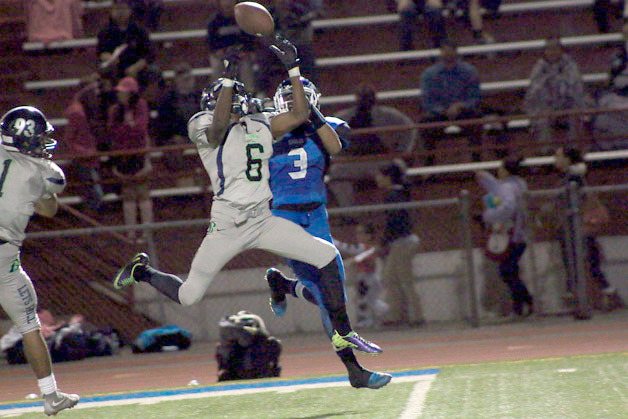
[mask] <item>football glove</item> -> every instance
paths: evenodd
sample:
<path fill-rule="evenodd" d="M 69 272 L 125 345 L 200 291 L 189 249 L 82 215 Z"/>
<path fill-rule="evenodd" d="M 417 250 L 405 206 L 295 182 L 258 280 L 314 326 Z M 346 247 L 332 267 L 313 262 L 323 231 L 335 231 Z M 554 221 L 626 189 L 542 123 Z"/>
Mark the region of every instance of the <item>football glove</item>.
<path fill-rule="evenodd" d="M 282 63 L 288 70 L 299 66 L 300 61 L 297 55 L 297 49 L 290 41 L 279 34 L 275 34 L 275 42 L 269 46 L 269 47 Z"/>
<path fill-rule="evenodd" d="M 241 48 L 238 46 L 231 46 L 226 49 L 225 54 L 223 58 L 223 62 L 224 68 L 223 77 L 228 79 L 235 80 L 238 74 L 238 68 L 240 60 L 240 54 Z"/>

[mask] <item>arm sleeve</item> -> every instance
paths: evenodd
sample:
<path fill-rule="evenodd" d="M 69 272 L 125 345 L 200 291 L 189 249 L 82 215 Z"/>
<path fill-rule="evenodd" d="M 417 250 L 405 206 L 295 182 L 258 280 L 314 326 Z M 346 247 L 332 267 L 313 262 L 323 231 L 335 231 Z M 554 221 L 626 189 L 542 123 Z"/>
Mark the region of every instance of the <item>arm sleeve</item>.
<path fill-rule="evenodd" d="M 207 139 L 206 132 L 207 129 L 211 124 L 213 120 L 213 114 L 208 111 L 202 111 L 192 116 L 188 122 L 187 129 L 188 127 L 188 136 L 191 141 L 195 144 L 200 147 L 212 148 L 209 144 Z"/>
<path fill-rule="evenodd" d="M 498 195 L 500 188 L 500 183 L 494 176 L 487 172 L 482 171 L 478 173 L 478 180 L 481 186 L 488 192 L 494 195 Z"/>
<path fill-rule="evenodd" d="M 438 96 L 434 84 L 434 78 L 429 68 L 422 74 L 420 84 L 422 95 L 422 100 L 423 108 L 424 112 L 435 114 L 440 114 L 444 112 L 445 108 L 439 104 L 438 100 Z"/>
<path fill-rule="evenodd" d="M 61 193 L 64 189 L 66 185 L 65 175 L 61 168 L 54 162 L 49 162 L 49 164 L 43 172 L 42 170 L 43 181 L 44 179 L 44 196 L 48 195 Z"/>
<path fill-rule="evenodd" d="M 481 97 L 481 92 L 479 78 L 477 71 L 474 67 L 469 66 L 468 70 L 469 72 L 468 87 L 467 85 L 466 98 L 464 104 L 465 108 L 471 110 L 477 109 L 480 103 Z"/>

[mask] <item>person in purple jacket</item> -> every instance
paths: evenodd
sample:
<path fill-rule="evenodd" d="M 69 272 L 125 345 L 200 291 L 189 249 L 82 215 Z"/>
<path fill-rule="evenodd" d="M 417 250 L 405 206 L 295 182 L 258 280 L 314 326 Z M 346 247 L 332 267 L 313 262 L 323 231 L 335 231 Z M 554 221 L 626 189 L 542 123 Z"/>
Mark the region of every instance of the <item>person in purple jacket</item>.
<path fill-rule="evenodd" d="M 493 226 L 498 223 L 504 228 L 512 228 L 511 245 L 507 255 L 499 264 L 499 275 L 509 288 L 513 304 L 513 312 L 519 316 L 533 314 L 533 299 L 519 273 L 519 262 L 526 248 L 526 221 L 525 217 L 523 195 L 527 189 L 527 183 L 520 175 L 522 157 L 507 157 L 502 161 L 502 165 L 497 170 L 497 178 L 485 171 L 479 171 L 476 176 L 479 183 L 487 193 L 484 200 L 487 204 L 481 216 L 485 224 Z"/>

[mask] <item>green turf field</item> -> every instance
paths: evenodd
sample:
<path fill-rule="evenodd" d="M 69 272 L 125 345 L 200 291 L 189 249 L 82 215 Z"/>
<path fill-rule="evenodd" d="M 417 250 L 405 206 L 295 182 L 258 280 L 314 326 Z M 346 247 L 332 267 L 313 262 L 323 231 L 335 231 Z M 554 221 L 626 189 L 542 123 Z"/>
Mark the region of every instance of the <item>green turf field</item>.
<path fill-rule="evenodd" d="M 293 390 L 289 387 L 253 394 L 227 395 L 162 402 L 153 399 L 150 404 L 138 404 L 71 410 L 58 415 L 63 418 L 131 418 L 135 419 L 154 418 L 315 418 L 404 418 L 419 417 L 416 412 L 421 411 L 421 418 L 536 418 L 551 419 L 628 418 L 628 353 L 514 362 L 492 363 L 444 367 L 434 380 L 395 382 L 380 390 L 355 390 L 344 384 L 335 387 Z M 417 410 L 417 390 L 421 382 L 427 393 L 424 405 Z M 29 413 L 18 417 L 41 418 L 42 414 Z"/>

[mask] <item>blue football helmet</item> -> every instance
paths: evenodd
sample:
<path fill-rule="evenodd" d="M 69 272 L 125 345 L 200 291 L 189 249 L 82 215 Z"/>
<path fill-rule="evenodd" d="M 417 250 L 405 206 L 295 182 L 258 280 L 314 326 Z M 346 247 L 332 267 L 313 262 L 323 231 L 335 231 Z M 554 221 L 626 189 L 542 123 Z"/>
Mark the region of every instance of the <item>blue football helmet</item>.
<path fill-rule="evenodd" d="M 280 112 L 288 112 L 292 107 L 292 84 L 290 79 L 286 79 L 280 83 L 276 90 L 274 97 L 274 102 L 276 110 Z M 315 84 L 306 78 L 302 77 L 300 78 L 304 88 L 306 98 L 312 106 L 319 108 L 319 101 L 321 94 Z"/>
<path fill-rule="evenodd" d="M 4 115 L 0 121 L 0 131 L 3 147 L 11 151 L 17 151 L 21 153 L 35 157 L 48 158 L 52 158 L 52 153 L 58 142 L 50 137 L 54 129 L 41 111 L 34 107 L 30 106 L 20 106 L 10 110 Z"/>
<path fill-rule="evenodd" d="M 244 84 L 238 81 L 234 81 L 231 112 L 240 115 L 244 115 L 255 112 L 255 106 L 252 106 L 252 99 L 250 94 L 245 89 Z M 213 111 L 215 108 L 219 93 L 222 88 L 224 79 L 220 78 L 204 89 L 203 88 L 200 105 L 201 110 Z"/>

